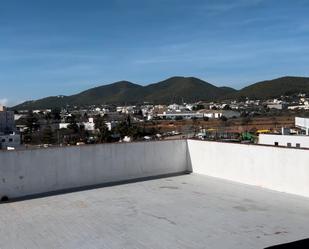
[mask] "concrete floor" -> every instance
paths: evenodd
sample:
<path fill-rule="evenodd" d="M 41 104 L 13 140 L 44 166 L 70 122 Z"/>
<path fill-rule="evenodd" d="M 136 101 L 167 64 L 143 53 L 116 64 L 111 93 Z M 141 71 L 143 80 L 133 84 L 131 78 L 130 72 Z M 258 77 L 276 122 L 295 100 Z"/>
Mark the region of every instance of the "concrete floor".
<path fill-rule="evenodd" d="M 0 249 L 18 249 L 55 248 L 72 249 L 82 248 L 89 249 L 94 248 L 119 249 L 128 248 L 141 249 L 178 248 L 241 249 L 262 248 L 273 245 L 309 237 L 309 199 L 270 191 L 195 174 L 115 186 L 5 204 L 0 204 Z"/>

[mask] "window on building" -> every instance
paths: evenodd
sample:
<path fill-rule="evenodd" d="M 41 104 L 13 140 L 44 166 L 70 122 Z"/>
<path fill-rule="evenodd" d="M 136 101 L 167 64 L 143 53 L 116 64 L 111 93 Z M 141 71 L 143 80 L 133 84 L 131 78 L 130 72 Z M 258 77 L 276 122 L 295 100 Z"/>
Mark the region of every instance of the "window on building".
<path fill-rule="evenodd" d="M 0 141 L 4 143 L 4 142 L 7 140 L 3 139 Z"/>
<path fill-rule="evenodd" d="M 291 143 L 287 143 L 287 147 L 291 147 Z"/>
<path fill-rule="evenodd" d="M 9 142 L 13 142 L 13 139 L 11 138 L 10 137 Z"/>
<path fill-rule="evenodd" d="M 280 144 L 277 142 L 275 142 L 274 145 L 277 146 Z"/>
<path fill-rule="evenodd" d="M 296 148 L 300 148 L 300 143 L 296 143 Z"/>

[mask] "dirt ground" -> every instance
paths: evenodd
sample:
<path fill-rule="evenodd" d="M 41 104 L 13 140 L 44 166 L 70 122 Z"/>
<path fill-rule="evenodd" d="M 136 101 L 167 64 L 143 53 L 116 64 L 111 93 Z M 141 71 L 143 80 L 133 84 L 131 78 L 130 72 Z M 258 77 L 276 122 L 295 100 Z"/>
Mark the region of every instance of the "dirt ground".
<path fill-rule="evenodd" d="M 282 127 L 293 128 L 295 123 L 295 117 L 291 116 L 280 116 L 278 117 L 260 117 L 244 118 L 240 118 L 230 119 L 226 121 L 215 119 L 209 119 L 208 121 L 200 120 L 179 120 L 181 121 L 168 120 L 154 121 L 151 123 L 146 124 L 146 127 L 151 128 L 155 128 L 162 132 L 177 131 L 185 133 L 195 131 L 202 129 L 214 129 L 219 131 L 232 132 L 238 132 L 240 133 L 246 131 L 263 130 L 265 129 L 273 131 L 280 131 Z"/>

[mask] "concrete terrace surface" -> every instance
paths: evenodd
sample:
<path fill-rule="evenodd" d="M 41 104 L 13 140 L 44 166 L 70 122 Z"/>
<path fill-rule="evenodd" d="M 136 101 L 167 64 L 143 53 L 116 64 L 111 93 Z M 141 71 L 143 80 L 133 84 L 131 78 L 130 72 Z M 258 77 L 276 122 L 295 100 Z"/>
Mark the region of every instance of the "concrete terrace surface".
<path fill-rule="evenodd" d="M 0 249 L 18 249 L 55 248 L 72 249 L 81 248 L 90 249 L 94 248 L 107 249 L 162 249 L 188 248 L 213 249 L 247 249 L 262 248 L 309 237 L 309 199 L 227 181 L 196 174 L 191 174 L 101 188 L 16 202 L 0 204 Z"/>

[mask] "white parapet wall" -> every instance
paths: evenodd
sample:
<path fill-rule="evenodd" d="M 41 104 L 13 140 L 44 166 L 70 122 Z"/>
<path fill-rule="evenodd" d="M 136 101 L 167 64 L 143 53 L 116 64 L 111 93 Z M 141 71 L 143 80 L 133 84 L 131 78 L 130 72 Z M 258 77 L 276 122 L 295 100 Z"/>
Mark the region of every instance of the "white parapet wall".
<path fill-rule="evenodd" d="M 196 173 L 229 180 L 246 184 L 258 186 L 278 191 L 304 196 L 309 197 L 309 150 L 289 148 L 285 148 L 265 146 L 225 143 L 200 141 L 194 140 L 188 140 L 188 150 L 193 171 Z"/>
<path fill-rule="evenodd" d="M 92 145 L 77 147 L 65 147 L 19 151 L 0 151 L 0 198 L 6 196 L 9 198 L 14 198 L 43 193 L 105 183 L 108 183 L 161 175 L 185 172 L 187 169 L 187 145 L 186 140 L 176 140 L 174 141 L 133 143 Z"/>
<path fill-rule="evenodd" d="M 108 183 L 131 180 L 147 177 L 152 177 L 169 174 L 182 173 L 190 171 L 196 173 L 262 187 L 278 191 L 309 197 L 309 150 L 256 145 L 251 145 L 190 140 L 174 140 L 170 141 L 93 145 L 77 147 L 67 147 L 18 151 L 0 151 L 0 197 L 16 198 L 26 196 Z"/>

